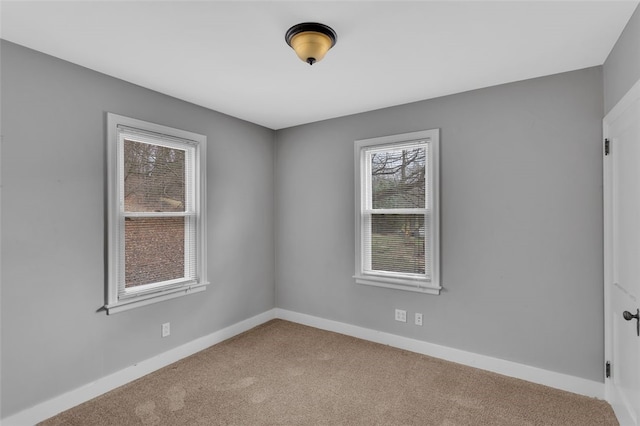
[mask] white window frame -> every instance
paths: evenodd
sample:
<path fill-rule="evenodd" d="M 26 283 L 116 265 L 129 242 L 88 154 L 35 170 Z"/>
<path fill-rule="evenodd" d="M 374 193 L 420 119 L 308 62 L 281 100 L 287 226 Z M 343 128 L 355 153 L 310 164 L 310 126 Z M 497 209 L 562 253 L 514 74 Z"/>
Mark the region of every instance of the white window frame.
<path fill-rule="evenodd" d="M 106 303 L 104 307 L 108 314 L 111 314 L 205 290 L 207 285 L 206 238 L 206 136 L 107 112 L 107 215 L 108 249 Z M 188 211 L 173 213 L 151 212 L 147 214 L 125 213 L 121 183 L 121 179 L 124 157 L 124 139 L 131 140 L 133 134 L 139 134 L 140 141 L 159 145 L 184 149 L 186 153 L 185 160 L 189 162 L 192 182 L 190 188 L 192 201 Z M 177 279 L 147 284 L 129 289 L 119 288 L 119 284 L 124 282 L 125 265 L 124 258 L 124 229 L 125 217 L 134 216 L 153 217 L 182 216 L 193 218 L 189 226 L 195 226 L 195 233 L 185 229 L 185 247 L 189 244 L 188 235 L 195 235 L 195 253 L 185 249 L 185 265 L 195 256 L 195 279 Z"/>
<path fill-rule="evenodd" d="M 394 135 L 360 140 L 355 141 L 354 147 L 355 169 L 355 273 L 354 278 L 356 283 L 361 284 L 438 295 L 442 288 L 440 284 L 439 204 L 439 129 L 421 131 Z M 373 151 L 399 148 L 418 143 L 424 143 L 429 145 L 427 161 L 428 166 L 428 196 L 425 209 L 415 209 L 425 211 L 425 221 L 430 221 L 429 226 L 424 228 L 430 230 L 429 234 L 425 235 L 426 244 L 430 244 L 431 262 L 429 263 L 431 275 L 404 274 L 395 272 L 367 270 L 366 265 L 371 263 L 370 259 L 365 259 L 367 251 L 364 247 L 366 233 L 364 215 L 371 215 L 371 209 L 368 208 L 370 195 L 367 190 L 371 172 L 367 159 L 367 153 Z M 396 211 L 401 213 L 401 208 Z"/>

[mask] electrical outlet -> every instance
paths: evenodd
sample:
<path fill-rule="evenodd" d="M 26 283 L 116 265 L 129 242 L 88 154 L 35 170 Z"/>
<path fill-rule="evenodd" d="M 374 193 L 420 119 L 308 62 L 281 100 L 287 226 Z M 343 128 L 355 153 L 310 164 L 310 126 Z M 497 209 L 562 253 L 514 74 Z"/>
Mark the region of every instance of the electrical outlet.
<path fill-rule="evenodd" d="M 170 334 L 170 323 L 165 323 L 163 324 L 162 325 L 162 336 L 163 338 L 169 336 Z"/>
<path fill-rule="evenodd" d="M 421 313 L 415 313 L 415 325 L 422 326 L 423 324 L 423 317 Z"/>
<path fill-rule="evenodd" d="M 407 322 L 406 310 L 396 309 L 395 310 L 395 320 L 398 321 L 403 322 Z"/>

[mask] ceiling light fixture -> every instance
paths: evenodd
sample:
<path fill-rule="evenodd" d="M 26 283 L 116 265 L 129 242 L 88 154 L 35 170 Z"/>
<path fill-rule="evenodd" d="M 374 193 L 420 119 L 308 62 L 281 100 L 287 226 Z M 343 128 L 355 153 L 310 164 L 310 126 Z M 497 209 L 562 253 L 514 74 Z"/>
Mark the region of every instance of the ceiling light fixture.
<path fill-rule="evenodd" d="M 293 48 L 299 58 L 311 65 L 322 60 L 326 53 L 330 49 L 336 44 L 337 38 L 336 32 L 331 28 L 323 24 L 308 22 L 295 25 L 288 30 L 285 35 L 285 39 L 288 45 Z"/>

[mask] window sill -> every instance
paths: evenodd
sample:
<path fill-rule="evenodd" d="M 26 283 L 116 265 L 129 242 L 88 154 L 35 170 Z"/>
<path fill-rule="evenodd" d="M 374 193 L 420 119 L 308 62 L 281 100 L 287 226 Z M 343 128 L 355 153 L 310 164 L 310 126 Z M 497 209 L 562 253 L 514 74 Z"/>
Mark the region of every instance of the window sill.
<path fill-rule="evenodd" d="M 426 294 L 439 295 L 442 288 L 441 286 L 436 286 L 426 285 L 430 282 L 403 279 L 382 277 L 376 276 L 358 275 L 360 276 L 354 276 L 355 281 L 357 284 L 388 288 Z"/>
<path fill-rule="evenodd" d="M 199 284 L 186 287 L 181 287 L 161 292 L 142 295 L 132 298 L 124 299 L 116 303 L 104 305 L 104 307 L 108 315 L 115 314 L 139 307 L 191 294 L 200 292 L 206 290 L 206 286 L 208 283 Z"/>

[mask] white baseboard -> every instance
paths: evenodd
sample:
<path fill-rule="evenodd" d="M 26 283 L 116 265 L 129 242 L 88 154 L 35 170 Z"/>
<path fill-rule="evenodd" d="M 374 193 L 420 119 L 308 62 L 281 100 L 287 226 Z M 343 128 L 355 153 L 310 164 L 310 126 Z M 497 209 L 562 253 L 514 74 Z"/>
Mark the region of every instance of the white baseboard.
<path fill-rule="evenodd" d="M 611 406 L 618 421 L 620 426 L 633 426 L 638 424 L 634 418 L 629 411 L 628 408 L 621 404 L 612 403 Z"/>
<path fill-rule="evenodd" d="M 636 426 L 639 424 L 635 414 L 630 411 L 630 407 L 633 406 L 625 395 L 621 394 L 619 389 L 610 382 L 609 380 L 605 386 L 605 393 L 606 399 L 610 404 L 621 426 Z"/>
<path fill-rule="evenodd" d="M 1 420 L 2 426 L 32 426 L 59 413 L 89 400 L 175 362 L 239 334 L 275 318 L 275 308 L 237 323 L 206 336 L 202 337 L 119 371 L 44 402 Z"/>
<path fill-rule="evenodd" d="M 0 421 L 3 426 L 31 426 L 55 415 L 193 354 L 273 319 L 278 318 L 297 323 L 407 350 L 478 368 L 583 395 L 604 399 L 604 384 L 597 382 L 504 360 L 378 331 L 283 309 L 275 308 L 163 353 L 27 409 Z"/>
<path fill-rule="evenodd" d="M 481 369 L 578 394 L 597 398 L 604 399 L 604 383 L 589 380 L 513 362 L 422 341 L 326 319 L 281 309 L 276 309 L 276 317 L 282 319 L 301 324 L 395 347 Z"/>

